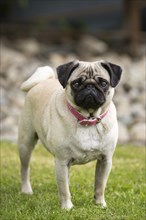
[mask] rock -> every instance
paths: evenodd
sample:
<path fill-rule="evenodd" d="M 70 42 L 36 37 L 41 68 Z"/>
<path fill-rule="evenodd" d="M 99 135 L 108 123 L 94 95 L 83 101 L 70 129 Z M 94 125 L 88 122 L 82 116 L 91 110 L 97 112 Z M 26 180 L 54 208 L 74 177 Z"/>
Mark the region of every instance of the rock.
<path fill-rule="evenodd" d="M 18 40 L 16 47 L 17 49 L 24 53 L 28 55 L 34 55 L 39 54 L 42 48 L 41 47 L 40 43 L 36 41 L 38 40 L 35 39 L 20 39 L 22 40 Z"/>
<path fill-rule="evenodd" d="M 95 37 L 88 35 L 84 35 L 86 36 L 83 36 L 79 42 L 77 49 L 78 47 L 78 53 L 84 57 L 85 56 L 97 55 L 102 54 L 106 52 L 108 47 L 107 48 L 107 44 L 102 41 L 101 41 Z"/>
<path fill-rule="evenodd" d="M 55 73 L 56 71 L 56 67 L 65 63 L 75 60 L 77 60 L 77 56 L 75 56 L 75 55 L 71 53 L 67 55 L 63 55 L 59 53 L 54 52 L 50 54 L 49 57 L 49 64 L 54 70 Z"/>
<path fill-rule="evenodd" d="M 57 66 L 62 64 L 65 63 L 65 59 L 64 56 L 61 55 L 61 54 L 53 52 L 54 53 L 50 54 L 49 59 L 50 64 L 51 62 L 51 66 L 56 66 L 57 68 Z"/>
<path fill-rule="evenodd" d="M 125 71 L 125 81 L 129 86 L 131 89 L 135 88 L 139 90 L 140 91 L 144 89 L 145 87 L 145 65 L 144 67 L 145 62 L 144 58 L 139 61 L 135 62 L 133 62 L 128 66 L 127 67 Z"/>
<path fill-rule="evenodd" d="M 132 103 L 140 102 L 138 101 L 143 98 L 144 94 L 140 94 L 140 93 L 137 87 L 134 89 L 130 88 L 130 91 L 128 93 L 129 98 Z"/>
<path fill-rule="evenodd" d="M 27 58 L 24 56 L 25 55 L 17 51 L 7 47 L 7 46 L 2 44 L 1 47 L 1 52 L 3 55 L 1 59 L 1 71 L 6 73 L 7 76 L 7 69 L 12 66 L 15 65 L 15 66 L 19 64 L 23 65 L 25 65 L 23 64 L 27 62 Z"/>
<path fill-rule="evenodd" d="M 6 106 L 8 103 L 8 101 L 6 97 L 7 95 L 7 93 L 6 88 L 5 90 L 2 86 L 0 93 L 0 106 Z"/>
<path fill-rule="evenodd" d="M 129 135 L 127 127 L 122 123 L 120 122 L 118 122 L 119 130 L 119 134 L 118 143 L 123 144 L 127 143 L 128 141 L 129 143 Z"/>
<path fill-rule="evenodd" d="M 140 123 L 138 123 L 133 126 L 130 132 L 130 134 L 131 142 L 134 143 L 145 145 L 146 139 L 146 126 L 144 122 Z"/>
<path fill-rule="evenodd" d="M 135 104 L 131 105 L 130 112 L 130 114 L 132 118 L 132 122 L 134 123 L 139 122 L 143 122 L 145 119 L 145 110 L 143 105 L 141 104 L 143 103 L 133 103 Z"/>
<path fill-rule="evenodd" d="M 128 99 L 127 100 L 126 95 L 127 94 L 123 93 L 118 94 L 120 93 L 116 94 L 115 93 L 115 97 L 114 99 L 117 110 L 117 114 L 119 121 L 120 121 L 126 125 L 127 126 L 132 123 L 132 118 L 129 111 L 130 109 L 130 103 Z"/>
<path fill-rule="evenodd" d="M 1 132 L 5 132 L 9 130 L 8 129 L 13 127 L 14 126 L 16 122 L 15 119 L 10 116 L 7 116 L 6 118 L 1 121 L 1 128 L 0 126 Z"/>
<path fill-rule="evenodd" d="M 14 126 L 13 124 L 13 130 L 10 130 L 10 129 L 4 132 L 3 131 L 1 135 L 2 139 L 2 140 L 15 142 L 16 143 L 17 142 L 18 134 L 18 130 L 17 126 Z"/>

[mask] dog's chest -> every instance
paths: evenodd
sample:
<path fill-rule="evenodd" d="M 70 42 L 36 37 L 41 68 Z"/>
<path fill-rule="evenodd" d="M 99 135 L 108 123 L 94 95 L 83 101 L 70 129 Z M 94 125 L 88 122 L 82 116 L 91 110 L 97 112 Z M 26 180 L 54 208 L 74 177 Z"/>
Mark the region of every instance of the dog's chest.
<path fill-rule="evenodd" d="M 84 149 L 87 150 L 97 149 L 101 140 L 99 133 L 97 131 L 96 127 L 91 126 L 87 128 L 86 127 L 82 128 L 83 127 L 78 128 L 77 131 L 75 135 L 75 141 L 78 142 L 79 146 Z"/>
<path fill-rule="evenodd" d="M 103 143 L 102 136 L 98 132 L 96 127 L 94 126 L 86 128 L 79 127 L 73 139 L 73 145 L 71 149 L 73 158 L 73 164 L 87 163 L 88 162 L 97 159 L 99 155 L 100 155 L 102 151 Z"/>

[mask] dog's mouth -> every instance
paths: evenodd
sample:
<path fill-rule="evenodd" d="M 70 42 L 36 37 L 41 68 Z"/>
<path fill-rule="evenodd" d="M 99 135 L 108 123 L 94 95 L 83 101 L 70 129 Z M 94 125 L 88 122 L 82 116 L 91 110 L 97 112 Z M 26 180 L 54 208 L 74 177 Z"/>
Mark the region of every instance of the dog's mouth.
<path fill-rule="evenodd" d="M 87 110 L 88 109 L 98 109 L 100 107 L 105 103 L 106 99 L 104 95 L 101 91 L 95 90 L 90 90 L 92 91 L 88 90 L 84 89 L 85 90 L 82 90 L 76 94 L 74 100 L 75 98 L 75 103 L 79 106 Z"/>

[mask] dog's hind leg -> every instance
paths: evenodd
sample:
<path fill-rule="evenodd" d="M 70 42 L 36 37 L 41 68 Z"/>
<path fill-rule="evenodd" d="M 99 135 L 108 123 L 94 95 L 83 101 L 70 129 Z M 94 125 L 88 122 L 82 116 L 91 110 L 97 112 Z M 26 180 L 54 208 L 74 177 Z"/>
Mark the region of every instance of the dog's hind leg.
<path fill-rule="evenodd" d="M 29 171 L 29 166 L 31 155 L 32 152 L 38 139 L 37 134 L 31 128 L 30 124 L 28 123 L 26 127 L 26 122 L 25 124 L 23 120 L 21 124 L 20 122 L 19 130 L 18 145 L 19 153 L 21 164 L 21 192 L 23 193 L 32 194 L 32 190 L 30 182 Z"/>

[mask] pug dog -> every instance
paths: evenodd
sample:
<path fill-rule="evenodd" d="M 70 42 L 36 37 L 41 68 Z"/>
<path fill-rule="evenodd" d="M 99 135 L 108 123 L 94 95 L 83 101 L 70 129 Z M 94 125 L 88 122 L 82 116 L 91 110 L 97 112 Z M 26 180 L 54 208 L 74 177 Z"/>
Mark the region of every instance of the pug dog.
<path fill-rule="evenodd" d="M 95 175 L 94 200 L 96 204 L 106 207 L 104 193 L 107 181 L 112 165 L 112 158 L 116 145 L 118 137 L 118 130 L 116 110 L 112 100 L 114 93 L 114 89 L 120 81 L 122 70 L 120 66 L 106 61 L 100 61 L 92 62 L 74 61 L 61 65 L 57 67 L 58 80 L 50 66 L 41 67 L 26 81 L 22 84 L 21 89 L 27 93 L 25 103 L 19 125 L 19 130 L 18 145 L 21 164 L 21 192 L 31 194 L 32 190 L 29 178 L 29 166 L 31 155 L 38 138 L 44 146 L 55 158 L 55 171 L 61 206 L 64 209 L 71 209 L 73 206 L 69 186 L 69 170 L 70 166 L 78 164 L 84 164 L 97 159 Z"/>

